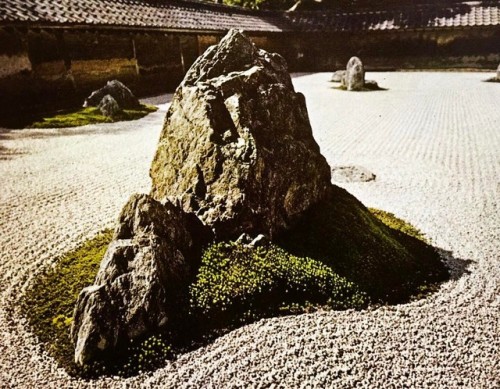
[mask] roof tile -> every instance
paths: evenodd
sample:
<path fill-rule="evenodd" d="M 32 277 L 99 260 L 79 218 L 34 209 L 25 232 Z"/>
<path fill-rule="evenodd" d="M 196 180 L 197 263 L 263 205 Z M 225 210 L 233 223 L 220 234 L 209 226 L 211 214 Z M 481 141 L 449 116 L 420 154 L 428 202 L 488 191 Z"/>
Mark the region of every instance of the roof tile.
<path fill-rule="evenodd" d="M 230 28 L 238 28 L 252 32 L 275 32 L 295 30 L 309 32 L 377 30 L 435 28 L 446 28 L 487 25 L 496 26 L 500 25 L 500 4 L 484 6 L 480 2 L 470 3 L 462 3 L 450 6 L 417 6 L 388 11 L 371 11 L 351 13 L 340 13 L 332 11 L 311 11 L 275 12 L 253 11 L 194 0 L 65 0 L 61 1 L 45 0 L 1 0 L 0 5 L 0 23 L 6 24 L 18 22 L 103 25 L 139 27 L 203 31 L 224 31 Z"/>

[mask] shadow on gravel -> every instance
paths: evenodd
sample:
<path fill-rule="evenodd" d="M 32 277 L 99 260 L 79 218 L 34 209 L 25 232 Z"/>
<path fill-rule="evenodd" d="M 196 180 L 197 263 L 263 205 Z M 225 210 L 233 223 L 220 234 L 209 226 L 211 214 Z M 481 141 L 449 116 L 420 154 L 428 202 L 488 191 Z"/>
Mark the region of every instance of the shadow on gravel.
<path fill-rule="evenodd" d="M 471 264 L 476 263 L 472 260 L 464 259 L 454 257 L 452 252 L 444 249 L 435 248 L 438 253 L 444 261 L 449 271 L 449 278 L 454 281 L 459 280 L 462 276 L 467 275 L 471 273 L 468 269 Z"/>
<path fill-rule="evenodd" d="M 14 149 L 10 148 L 0 145 L 0 161 L 5 160 L 9 160 L 14 158 L 20 156 L 27 154 L 27 153 L 17 149 Z"/>
<path fill-rule="evenodd" d="M 314 72 L 298 72 L 296 73 L 291 73 L 290 75 L 292 79 L 298 78 L 315 74 Z"/>
<path fill-rule="evenodd" d="M 348 92 L 371 92 L 384 91 L 388 91 L 389 89 L 390 88 L 376 87 L 364 88 L 360 90 L 352 91 L 348 91 L 346 87 L 342 86 L 332 86 L 330 89 L 343 91 Z"/>

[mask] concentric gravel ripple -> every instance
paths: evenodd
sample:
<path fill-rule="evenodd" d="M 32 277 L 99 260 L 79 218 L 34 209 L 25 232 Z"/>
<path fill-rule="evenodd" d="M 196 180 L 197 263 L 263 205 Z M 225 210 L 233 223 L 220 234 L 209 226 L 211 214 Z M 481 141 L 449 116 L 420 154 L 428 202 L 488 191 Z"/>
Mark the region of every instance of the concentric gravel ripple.
<path fill-rule="evenodd" d="M 390 211 L 419 227 L 442 252 L 454 274 L 433 296 L 413 303 L 363 311 L 325 312 L 264 320 L 229 333 L 212 344 L 185 355 L 156 372 L 128 379 L 106 378 L 90 382 L 72 379 L 45 354 L 14 306 L 31 277 L 64 252 L 111 224 L 131 192 L 147 192 L 150 184 L 148 173 L 166 108 L 139 121 L 65 131 L 0 132 L 0 251 L 0 386 L 29 388 L 128 387 L 219 387 L 446 388 L 500 388 L 500 289 L 499 285 L 500 213 L 500 130 L 500 85 L 480 82 L 488 76 L 483 73 L 376 73 L 367 75 L 389 91 L 352 93 L 330 89 L 329 73 L 295 76 L 294 84 L 306 97 L 314 134 L 331 165 L 362 165 L 378 176 L 376 181 L 342 185 L 367 205 Z"/>

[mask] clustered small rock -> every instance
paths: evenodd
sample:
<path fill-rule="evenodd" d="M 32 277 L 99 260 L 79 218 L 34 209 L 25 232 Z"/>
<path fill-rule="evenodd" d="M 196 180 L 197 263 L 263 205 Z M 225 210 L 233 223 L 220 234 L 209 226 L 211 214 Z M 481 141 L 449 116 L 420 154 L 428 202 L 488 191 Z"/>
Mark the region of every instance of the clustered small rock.
<path fill-rule="evenodd" d="M 133 94 L 130 89 L 118 80 L 108 81 L 104 87 L 93 92 L 84 102 L 83 107 L 89 107 L 91 106 L 98 107 L 103 115 L 109 117 L 114 118 L 124 110 L 122 109 L 135 109 L 140 108 L 141 105 L 139 101 Z"/>

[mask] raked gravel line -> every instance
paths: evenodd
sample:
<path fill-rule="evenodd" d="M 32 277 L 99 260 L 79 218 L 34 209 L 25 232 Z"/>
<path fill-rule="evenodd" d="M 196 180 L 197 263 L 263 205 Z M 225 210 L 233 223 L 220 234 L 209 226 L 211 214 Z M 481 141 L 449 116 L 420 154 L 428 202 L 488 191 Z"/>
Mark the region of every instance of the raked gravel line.
<path fill-rule="evenodd" d="M 7 153 L 0 147 L 0 278 L 2 299 L 0 303 L 0 387 L 244 387 L 279 387 L 500 388 L 500 260 L 500 132 L 500 85 L 480 82 L 488 76 L 482 73 L 374 73 L 367 76 L 390 90 L 379 92 L 350 93 L 332 89 L 326 73 L 297 76 L 293 82 L 306 96 L 315 136 L 331 165 L 361 165 L 377 175 L 375 182 L 341 184 L 367 205 L 391 211 L 415 224 L 440 248 L 453 270 L 454 277 L 430 297 L 413 303 L 358 312 L 325 312 L 265 320 L 233 331 L 210 345 L 185 355 L 152 374 L 127 380 L 108 378 L 92 382 L 75 381 L 57 368 L 26 328 L 26 324 L 8 305 L 40 267 L 51 263 L 55 257 L 113 222 L 131 192 L 147 191 L 150 184 L 147 173 L 161 125 L 164 109 L 139 121 L 78 130 L 76 135 L 57 135 L 58 131 L 49 131 L 0 134 L 0 146 L 9 148 Z"/>

